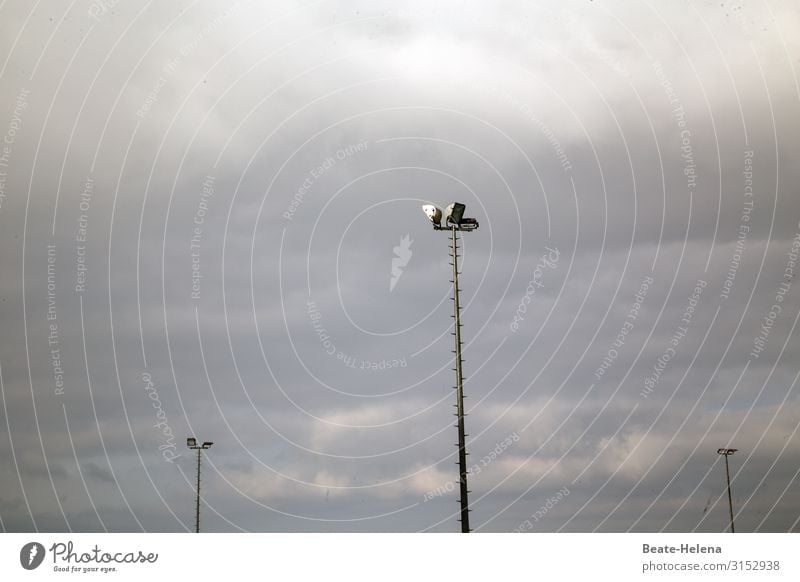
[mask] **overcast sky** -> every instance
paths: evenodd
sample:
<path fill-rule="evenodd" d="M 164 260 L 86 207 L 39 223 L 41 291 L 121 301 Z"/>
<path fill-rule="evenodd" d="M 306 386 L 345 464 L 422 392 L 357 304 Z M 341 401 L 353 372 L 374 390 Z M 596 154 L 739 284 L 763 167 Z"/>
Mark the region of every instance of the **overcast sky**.
<path fill-rule="evenodd" d="M 203 531 L 459 531 L 448 235 L 432 230 L 419 206 L 462 201 L 481 228 L 463 236 L 462 293 L 471 524 L 476 531 L 724 531 L 729 523 L 722 446 L 740 450 L 729 459 L 737 531 L 800 531 L 800 279 L 800 83 L 800 14 L 795 0 L 736 2 L 509 1 L 503 2 L 158 2 L 0 2 L 0 389 L 0 527 L 7 531 L 193 531 L 196 458 L 185 446 L 186 436 L 215 442 L 202 458 Z"/>

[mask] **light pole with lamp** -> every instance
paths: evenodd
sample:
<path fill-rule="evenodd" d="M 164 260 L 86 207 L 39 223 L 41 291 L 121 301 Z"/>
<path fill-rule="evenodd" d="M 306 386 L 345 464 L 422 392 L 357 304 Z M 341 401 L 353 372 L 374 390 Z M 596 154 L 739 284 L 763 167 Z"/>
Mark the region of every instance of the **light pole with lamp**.
<path fill-rule="evenodd" d="M 446 208 L 444 214 L 446 221 L 445 227 L 441 223 L 443 215 L 442 210 L 433 205 L 423 205 L 423 210 L 433 224 L 434 230 L 449 230 L 451 234 L 451 251 L 453 282 L 454 322 L 455 360 L 457 412 L 458 446 L 459 451 L 460 513 L 461 533 L 469 533 L 469 505 L 468 500 L 466 450 L 463 394 L 462 351 L 458 274 L 458 232 L 463 231 L 469 232 L 477 229 L 479 225 L 476 219 L 464 217 L 465 205 L 460 203 L 453 203 Z"/>
<path fill-rule="evenodd" d="M 190 436 L 187 440 L 187 446 L 192 450 L 197 450 L 197 474 L 196 497 L 196 526 L 195 533 L 200 533 L 200 481 L 201 459 L 201 452 L 210 448 L 214 443 L 206 441 L 202 445 L 198 445 L 196 438 Z"/>
<path fill-rule="evenodd" d="M 731 533 L 735 533 L 733 511 L 731 490 L 728 459 L 729 456 L 734 454 L 739 449 L 727 448 L 719 448 L 717 453 L 724 456 L 725 460 L 727 492 L 729 503 L 730 527 Z"/>

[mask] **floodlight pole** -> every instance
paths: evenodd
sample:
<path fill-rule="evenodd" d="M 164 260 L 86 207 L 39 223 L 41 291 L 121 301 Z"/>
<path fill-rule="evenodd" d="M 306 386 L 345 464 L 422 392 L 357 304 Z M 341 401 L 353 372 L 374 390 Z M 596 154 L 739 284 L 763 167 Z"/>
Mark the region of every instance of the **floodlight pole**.
<path fill-rule="evenodd" d="M 200 485 L 201 463 L 201 454 L 202 448 L 198 446 L 197 451 L 197 474 L 196 497 L 196 526 L 195 533 L 199 533 L 200 501 Z"/>
<path fill-rule="evenodd" d="M 451 255 L 453 271 L 454 332 L 455 348 L 456 396 L 459 459 L 460 505 L 460 520 L 462 533 L 470 533 L 468 500 L 466 451 L 465 434 L 463 381 L 462 362 L 462 349 L 458 277 L 459 273 L 458 266 L 457 226 L 452 224 L 451 233 Z"/>
<path fill-rule="evenodd" d="M 454 332 L 453 332 L 455 347 L 454 353 L 455 357 L 456 388 L 456 398 L 458 439 L 459 459 L 458 457 L 460 492 L 460 511 L 461 533 L 470 533 L 469 520 L 469 510 L 467 478 L 468 474 L 466 444 L 463 381 L 463 371 L 460 308 L 460 293 L 458 281 L 459 272 L 458 263 L 458 231 L 474 231 L 480 226 L 475 218 L 464 217 L 465 204 L 454 202 L 447 207 L 444 217 L 446 221 L 445 226 L 441 224 L 443 216 L 442 211 L 434 205 L 430 204 L 423 205 L 422 209 L 432 223 L 435 231 L 451 230 L 451 247 L 450 251 L 452 271 Z"/>
<path fill-rule="evenodd" d="M 735 533 L 732 499 L 730 480 L 728 457 L 736 452 L 738 449 L 722 448 L 716 451 L 725 458 L 726 477 L 727 487 L 727 494 L 729 502 L 730 529 L 731 533 Z"/>
<path fill-rule="evenodd" d="M 197 439 L 191 438 L 187 440 L 187 445 L 189 449 L 197 451 L 197 469 L 196 492 L 196 516 L 195 533 L 200 533 L 200 490 L 201 478 L 200 480 L 201 472 L 201 454 L 203 450 L 207 450 L 214 443 L 210 442 L 205 442 L 201 445 L 197 445 L 196 440 Z"/>

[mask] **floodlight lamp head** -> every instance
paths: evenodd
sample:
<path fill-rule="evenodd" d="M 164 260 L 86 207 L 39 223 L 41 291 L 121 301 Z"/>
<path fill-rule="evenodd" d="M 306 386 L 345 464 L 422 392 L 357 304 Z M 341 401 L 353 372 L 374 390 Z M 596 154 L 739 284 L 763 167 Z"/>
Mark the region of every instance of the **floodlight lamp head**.
<path fill-rule="evenodd" d="M 203 448 L 208 448 L 214 444 L 215 443 L 207 441 L 202 444 Z"/>
<path fill-rule="evenodd" d="M 434 227 L 441 227 L 442 212 L 441 210 L 435 206 L 430 204 L 426 204 L 421 207 L 428 218 L 434 225 Z"/>
<path fill-rule="evenodd" d="M 459 225 L 461 224 L 464 216 L 465 208 L 465 204 L 455 202 L 446 207 L 445 214 L 447 222 L 452 224 Z"/>
<path fill-rule="evenodd" d="M 188 437 L 190 438 L 187 438 L 187 446 L 190 447 L 195 447 L 197 444 L 196 438 L 192 437 Z"/>

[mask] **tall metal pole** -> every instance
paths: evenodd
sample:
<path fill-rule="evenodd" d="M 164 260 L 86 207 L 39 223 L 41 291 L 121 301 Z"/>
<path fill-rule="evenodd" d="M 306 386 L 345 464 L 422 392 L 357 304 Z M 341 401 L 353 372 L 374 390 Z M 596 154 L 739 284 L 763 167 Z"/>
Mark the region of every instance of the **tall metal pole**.
<path fill-rule="evenodd" d="M 462 533 L 470 533 L 468 490 L 467 480 L 468 476 L 467 463 L 464 402 L 462 349 L 460 311 L 460 299 L 458 279 L 459 275 L 458 260 L 458 231 L 464 231 L 468 232 L 476 230 L 480 225 L 475 218 L 464 217 L 465 204 L 454 202 L 446 208 L 445 213 L 434 205 L 430 204 L 423 205 L 423 211 L 432 223 L 435 231 L 448 230 L 447 226 L 442 226 L 441 222 L 444 217 L 451 232 L 451 255 L 453 294 L 453 309 L 454 329 L 452 333 L 454 337 L 455 347 L 454 353 L 455 357 L 456 388 L 456 409 L 458 436 L 460 499 L 460 520 Z"/>
<path fill-rule="evenodd" d="M 732 496 L 731 491 L 729 469 L 728 458 L 729 454 L 725 454 L 726 477 L 727 483 L 727 491 L 729 503 L 730 525 L 731 533 L 735 533 L 733 512 L 732 503 Z"/>
<path fill-rule="evenodd" d="M 729 506 L 730 523 L 731 533 L 735 533 L 733 511 L 730 478 L 728 456 L 734 454 L 739 449 L 729 448 L 720 448 L 716 452 L 725 457 L 727 491 Z"/>
<path fill-rule="evenodd" d="M 461 529 L 462 533 L 470 533 L 468 500 L 466 450 L 463 393 L 462 354 L 460 311 L 458 277 L 458 262 L 457 229 L 454 224 L 451 230 L 452 236 L 451 243 L 451 252 L 453 272 L 454 329 L 455 347 L 455 359 L 457 410 L 457 415 L 459 462 L 460 500 Z"/>
<path fill-rule="evenodd" d="M 197 448 L 197 476 L 196 499 L 196 533 L 200 532 L 199 520 L 200 518 L 200 480 L 201 458 L 201 454 L 202 448 Z"/>

